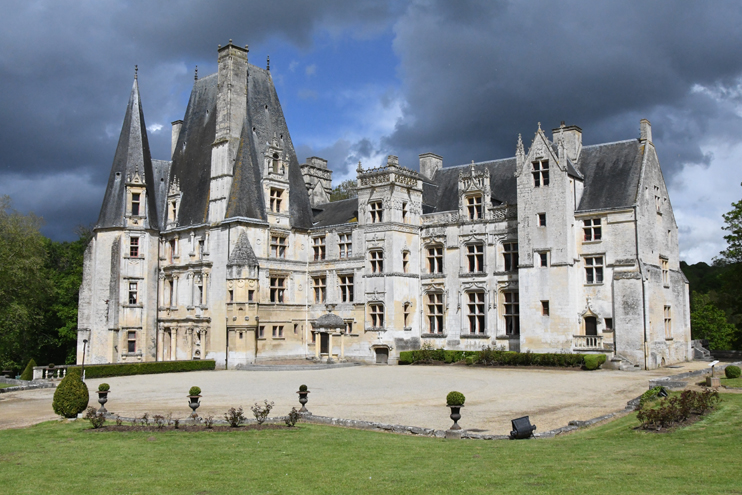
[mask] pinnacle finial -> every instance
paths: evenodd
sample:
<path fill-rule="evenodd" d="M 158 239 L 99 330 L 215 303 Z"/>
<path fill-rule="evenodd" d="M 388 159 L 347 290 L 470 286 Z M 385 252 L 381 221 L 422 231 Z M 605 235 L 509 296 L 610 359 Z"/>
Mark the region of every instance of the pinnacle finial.
<path fill-rule="evenodd" d="M 135 80 L 139 79 L 138 78 L 138 65 L 135 65 Z"/>
<path fill-rule="evenodd" d="M 198 79 L 198 67 L 196 64 L 195 69 L 194 80 L 197 81 Z"/>
<path fill-rule="evenodd" d="M 362 165 L 360 160 L 359 159 L 357 170 L 358 173 L 362 173 L 363 171 Z"/>
<path fill-rule="evenodd" d="M 232 45 L 232 39 L 229 39 L 229 44 Z"/>
<path fill-rule="evenodd" d="M 267 70 L 270 71 L 270 57 L 268 54 L 267 59 Z"/>
<path fill-rule="evenodd" d="M 538 122 L 538 131 L 542 131 L 541 126 L 541 122 Z"/>

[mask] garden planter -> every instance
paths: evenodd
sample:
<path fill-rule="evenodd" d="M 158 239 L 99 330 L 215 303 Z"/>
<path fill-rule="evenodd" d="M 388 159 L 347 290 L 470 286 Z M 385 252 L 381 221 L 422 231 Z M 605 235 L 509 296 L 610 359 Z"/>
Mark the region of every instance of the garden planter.
<path fill-rule="evenodd" d="M 460 430 L 461 428 L 457 423 L 461 418 L 460 409 L 465 406 L 461 405 L 448 405 L 451 411 L 450 419 L 454 421 L 453 425 L 450 428 L 450 430 Z"/>
<path fill-rule="evenodd" d="M 196 412 L 196 409 L 200 406 L 200 402 L 199 399 L 203 396 L 199 395 L 194 395 L 196 396 L 188 396 L 189 400 L 189 406 L 192 410 L 191 418 L 196 419 L 198 416 Z"/>
<path fill-rule="evenodd" d="M 107 396 L 110 390 L 103 391 L 99 390 L 97 391 L 98 397 L 98 401 L 101 406 L 98 411 L 98 413 L 102 413 L 104 414 L 108 413 L 108 412 L 105 407 L 105 403 L 107 403 Z"/>
<path fill-rule="evenodd" d="M 299 397 L 299 401 L 302 406 L 299 412 L 303 414 L 312 414 L 306 409 L 306 404 L 308 400 L 307 394 L 311 392 L 308 391 L 298 391 Z"/>

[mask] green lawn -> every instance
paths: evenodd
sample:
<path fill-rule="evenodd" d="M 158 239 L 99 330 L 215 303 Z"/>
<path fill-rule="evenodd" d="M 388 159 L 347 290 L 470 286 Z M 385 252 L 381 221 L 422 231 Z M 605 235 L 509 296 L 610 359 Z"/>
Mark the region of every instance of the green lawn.
<path fill-rule="evenodd" d="M 7 388 L 17 386 L 17 385 L 8 384 L 4 383 L 0 383 L 0 389 L 3 388 Z"/>
<path fill-rule="evenodd" d="M 721 378 L 720 381 L 722 385 L 730 387 L 737 387 L 742 388 L 742 377 L 733 379 L 725 378 Z"/>
<path fill-rule="evenodd" d="M 685 429 L 664 435 L 633 430 L 637 422 L 634 414 L 593 429 L 549 440 L 511 441 L 449 441 L 303 424 L 292 430 L 234 432 L 86 433 L 88 422 L 50 422 L 24 429 L 0 431 L 0 484 L 4 493 L 22 494 L 57 493 L 73 494 L 162 493 L 381 493 L 385 494 L 436 493 L 584 493 L 592 495 L 608 492 L 633 493 L 742 493 L 742 472 L 739 466 L 739 447 L 742 442 L 742 394 L 722 394 L 723 402 L 713 414 Z"/>

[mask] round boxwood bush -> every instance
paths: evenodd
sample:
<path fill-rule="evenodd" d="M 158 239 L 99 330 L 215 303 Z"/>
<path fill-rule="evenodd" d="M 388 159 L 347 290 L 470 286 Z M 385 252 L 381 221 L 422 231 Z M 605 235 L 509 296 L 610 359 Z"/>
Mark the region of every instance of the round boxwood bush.
<path fill-rule="evenodd" d="M 299 386 L 299 391 L 304 392 L 308 390 L 307 385 L 303 384 Z"/>
<path fill-rule="evenodd" d="M 189 391 L 189 396 L 197 396 L 201 394 L 201 390 L 200 388 L 196 386 L 192 386 Z"/>
<path fill-rule="evenodd" d="M 74 418 L 80 413 L 86 410 L 89 400 L 89 392 L 86 384 L 81 379 L 79 373 L 68 373 L 62 380 L 55 391 L 53 399 L 53 409 L 55 413 L 68 418 Z"/>
<path fill-rule="evenodd" d="M 606 354 L 585 354 L 583 360 L 584 358 L 584 365 L 585 369 L 590 370 L 594 370 L 599 368 L 602 364 L 606 362 Z"/>
<path fill-rule="evenodd" d="M 98 388 L 98 391 L 106 392 L 110 390 L 110 385 L 106 383 L 101 383 Z"/>
<path fill-rule="evenodd" d="M 20 377 L 21 380 L 25 380 L 29 381 L 33 380 L 33 368 L 37 365 L 34 359 L 30 359 L 26 367 L 22 373 Z"/>
<path fill-rule="evenodd" d="M 457 391 L 450 391 L 446 398 L 446 402 L 448 406 L 463 406 L 465 401 L 465 396 L 461 393 Z"/>
<path fill-rule="evenodd" d="M 732 379 L 741 377 L 742 371 L 739 366 L 731 365 L 730 365 L 725 368 L 725 374 L 726 378 Z"/>

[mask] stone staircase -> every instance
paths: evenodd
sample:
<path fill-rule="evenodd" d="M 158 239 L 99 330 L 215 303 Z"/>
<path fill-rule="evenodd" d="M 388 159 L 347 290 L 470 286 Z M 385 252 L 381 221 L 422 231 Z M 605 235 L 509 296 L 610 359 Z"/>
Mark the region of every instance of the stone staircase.
<path fill-rule="evenodd" d="M 694 355 L 694 360 L 711 362 L 713 359 L 711 352 L 704 345 L 708 345 L 706 340 L 692 340 L 692 344 Z"/>
<path fill-rule="evenodd" d="M 637 371 L 642 370 L 640 366 L 635 364 L 627 359 L 619 355 L 615 355 L 609 359 L 603 366 L 604 369 L 610 369 L 624 371 Z"/>

